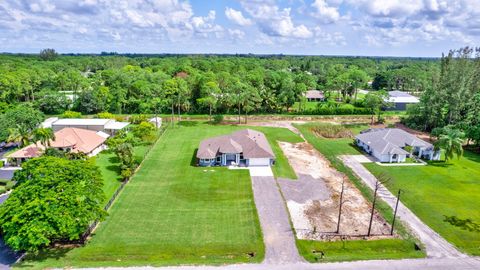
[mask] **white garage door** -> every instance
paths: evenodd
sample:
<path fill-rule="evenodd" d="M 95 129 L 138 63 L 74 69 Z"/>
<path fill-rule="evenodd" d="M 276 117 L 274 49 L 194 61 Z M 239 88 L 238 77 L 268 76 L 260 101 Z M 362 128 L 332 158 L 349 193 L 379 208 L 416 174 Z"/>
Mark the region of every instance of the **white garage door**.
<path fill-rule="evenodd" d="M 249 166 L 269 166 L 270 164 L 270 159 L 268 158 L 250 158 L 249 161 Z"/>

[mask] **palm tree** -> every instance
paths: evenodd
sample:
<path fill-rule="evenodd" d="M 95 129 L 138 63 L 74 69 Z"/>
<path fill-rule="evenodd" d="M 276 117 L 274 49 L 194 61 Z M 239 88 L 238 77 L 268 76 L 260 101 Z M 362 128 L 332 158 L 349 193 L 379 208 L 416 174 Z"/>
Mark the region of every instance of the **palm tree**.
<path fill-rule="evenodd" d="M 12 142 L 19 143 L 20 146 L 23 146 L 29 144 L 32 136 L 31 131 L 23 125 L 17 125 L 17 127 L 8 129 L 9 135 L 7 139 L 8 142 Z"/>
<path fill-rule="evenodd" d="M 47 148 L 51 145 L 51 141 L 56 139 L 53 131 L 51 128 L 39 128 L 35 130 L 34 133 L 33 138 L 34 136 L 35 141 L 39 141 L 41 145 L 42 145 L 46 148 Z"/>
<path fill-rule="evenodd" d="M 459 159 L 463 154 L 463 147 L 462 147 L 464 140 L 465 134 L 459 130 L 455 129 L 445 129 L 445 133 L 440 135 L 438 140 L 435 144 L 436 147 L 445 150 L 445 159 L 446 163 L 449 159 L 451 159 L 456 155 Z"/>

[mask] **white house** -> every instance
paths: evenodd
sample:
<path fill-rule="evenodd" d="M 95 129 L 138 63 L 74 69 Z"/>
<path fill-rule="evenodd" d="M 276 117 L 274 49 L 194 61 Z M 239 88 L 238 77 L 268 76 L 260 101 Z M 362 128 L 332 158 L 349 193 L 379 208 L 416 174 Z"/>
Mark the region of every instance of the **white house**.
<path fill-rule="evenodd" d="M 440 160 L 440 151 L 436 151 L 432 145 L 403 130 L 395 128 L 382 128 L 380 129 L 369 129 L 356 136 L 355 139 L 356 144 L 369 154 L 375 157 L 381 162 L 405 162 L 406 158 L 414 155 L 423 159 L 432 160 Z M 409 145 L 411 149 L 406 149 Z"/>
<path fill-rule="evenodd" d="M 406 110 L 408 105 L 411 104 L 416 104 L 420 102 L 418 98 L 405 92 L 396 90 L 394 91 L 389 91 L 388 94 L 389 96 L 387 101 L 392 104 L 393 104 L 393 107 L 389 108 L 386 109 L 391 110 Z"/>

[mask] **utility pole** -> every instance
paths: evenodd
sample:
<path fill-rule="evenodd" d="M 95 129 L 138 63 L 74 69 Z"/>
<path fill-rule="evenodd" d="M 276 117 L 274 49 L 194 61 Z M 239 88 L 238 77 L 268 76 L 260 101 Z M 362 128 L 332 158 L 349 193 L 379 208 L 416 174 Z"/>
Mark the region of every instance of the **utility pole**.
<path fill-rule="evenodd" d="M 395 222 L 396 221 L 396 217 L 399 201 L 400 201 L 401 189 L 398 190 L 398 191 L 396 204 L 394 212 L 394 214 L 392 222 L 391 230 L 390 234 L 393 235 Z"/>
<path fill-rule="evenodd" d="M 338 216 L 337 226 L 336 233 L 338 234 L 340 229 L 341 215 L 342 211 L 343 201 L 344 188 L 345 178 L 343 178 L 342 183 L 342 187 L 340 195 L 339 211 Z"/>
<path fill-rule="evenodd" d="M 371 215 L 368 229 L 367 236 L 370 236 L 374 213 L 376 201 L 377 193 L 379 185 L 379 181 L 377 180 L 375 184 L 375 188 L 373 201 L 372 206 Z"/>

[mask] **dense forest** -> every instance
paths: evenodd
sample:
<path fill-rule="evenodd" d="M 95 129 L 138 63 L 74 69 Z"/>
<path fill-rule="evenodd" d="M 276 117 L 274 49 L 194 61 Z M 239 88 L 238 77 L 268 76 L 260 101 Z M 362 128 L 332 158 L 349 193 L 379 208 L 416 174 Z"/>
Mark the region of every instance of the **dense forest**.
<path fill-rule="evenodd" d="M 28 102 L 46 114 L 58 114 L 68 109 L 90 114 L 107 111 L 114 113 L 152 113 L 156 110 L 168 113 L 173 108 L 176 112 L 205 113 L 211 110 L 218 113 L 234 113 L 239 110 L 254 113 L 266 112 L 271 113 L 288 112 L 296 101 L 301 101 L 305 91 L 311 89 L 324 90 L 327 97 L 335 96 L 337 100 L 361 106 L 356 97 L 358 89 L 367 87 L 367 81 L 373 81 L 372 88 L 377 89 L 398 89 L 418 93 L 430 87 L 433 76 L 438 73 L 438 59 L 413 59 L 361 58 L 348 57 L 238 56 L 195 55 L 191 56 L 67 56 L 50 57 L 0 55 L 0 111 L 4 111 L 10 106 L 23 102 Z"/>

